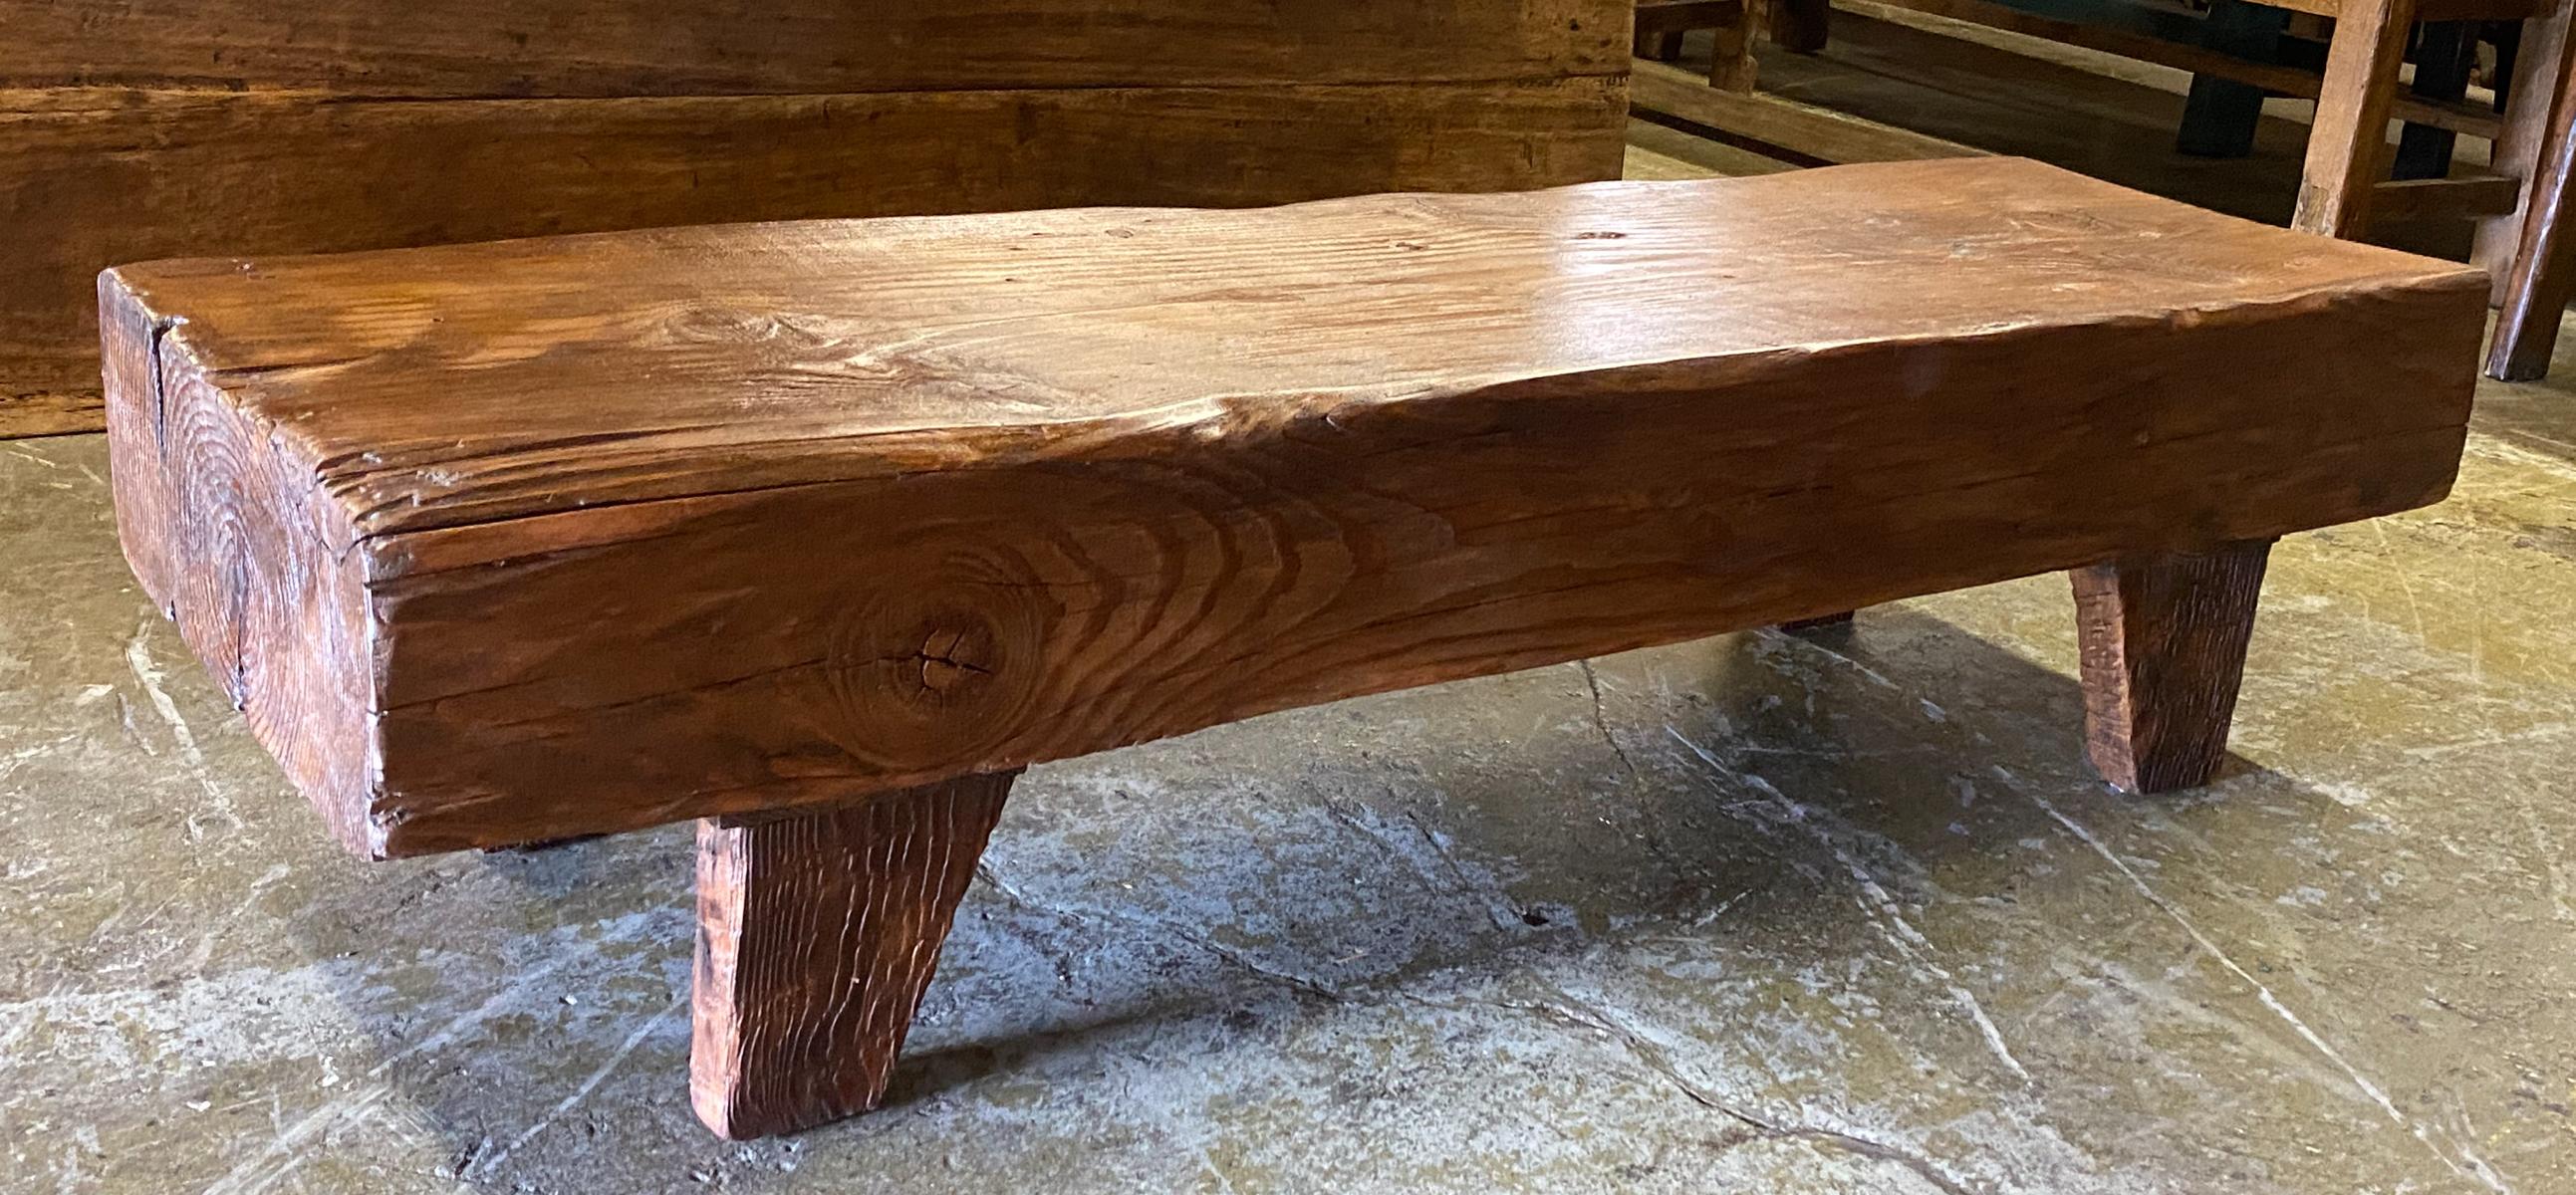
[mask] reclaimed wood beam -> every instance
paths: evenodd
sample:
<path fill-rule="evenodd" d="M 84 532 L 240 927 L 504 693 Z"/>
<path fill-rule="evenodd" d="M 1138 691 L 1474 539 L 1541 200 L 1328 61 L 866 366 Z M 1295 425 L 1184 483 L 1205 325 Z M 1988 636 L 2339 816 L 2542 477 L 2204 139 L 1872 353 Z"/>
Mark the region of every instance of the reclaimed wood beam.
<path fill-rule="evenodd" d="M 1600 654 L 2124 557 L 2266 538 L 2431 502 L 2456 470 L 2483 313 L 2483 278 L 2466 268 L 2241 222 L 2024 161 L 1980 158 L 1508 195 L 1367 197 L 1253 212 L 1130 209 L 681 229 L 330 257 L 189 261 L 120 268 L 103 279 L 119 528 L 138 577 L 352 849 L 376 857 L 529 841 L 847 800 L 1102 750 L 1299 705 Z"/>

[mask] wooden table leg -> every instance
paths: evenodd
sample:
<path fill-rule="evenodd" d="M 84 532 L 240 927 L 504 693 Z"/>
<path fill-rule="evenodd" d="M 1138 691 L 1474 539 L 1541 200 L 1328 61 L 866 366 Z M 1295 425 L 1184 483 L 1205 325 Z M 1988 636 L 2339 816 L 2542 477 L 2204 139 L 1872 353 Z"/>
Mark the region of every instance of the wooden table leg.
<path fill-rule="evenodd" d="M 2223 758 L 2270 541 L 2235 543 L 2205 552 L 2140 557 L 2075 570 L 2072 575 L 2077 607 L 2088 755 L 2102 777 L 2125 792 L 2150 793 L 2194 786 L 2211 779 Z"/>
<path fill-rule="evenodd" d="M 801 1129 L 873 1108 L 880 1101 L 923 991 L 1016 772 L 976 776 L 878 797 L 863 804 L 767 820 L 698 822 L 698 925 L 691 1080 L 693 1104 L 701 1120 L 725 1138 L 748 1139 Z"/>

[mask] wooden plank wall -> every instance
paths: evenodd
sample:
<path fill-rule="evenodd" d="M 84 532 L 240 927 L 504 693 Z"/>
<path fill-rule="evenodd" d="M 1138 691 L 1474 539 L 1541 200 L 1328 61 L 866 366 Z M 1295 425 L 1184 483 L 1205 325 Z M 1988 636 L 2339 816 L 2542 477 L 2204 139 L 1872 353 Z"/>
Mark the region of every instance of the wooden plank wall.
<path fill-rule="evenodd" d="M 1503 190 L 1617 177 L 1625 109 L 1627 0 L 619 0 L 0 0 L 0 435 L 95 429 L 98 376 L 92 275 L 109 264 L 167 256 L 328 251 L 684 223 L 1125 203 L 1236 206 L 1386 190 Z"/>

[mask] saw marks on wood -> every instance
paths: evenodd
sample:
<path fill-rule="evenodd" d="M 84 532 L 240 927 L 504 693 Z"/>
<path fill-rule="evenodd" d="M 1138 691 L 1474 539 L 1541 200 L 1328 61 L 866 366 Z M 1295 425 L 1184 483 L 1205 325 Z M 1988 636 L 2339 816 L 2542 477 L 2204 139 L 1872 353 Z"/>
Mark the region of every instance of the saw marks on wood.
<path fill-rule="evenodd" d="M 847 809 L 734 823 L 703 819 L 698 825 L 698 937 L 691 1070 L 692 1103 L 702 1121 L 726 1137 L 745 1139 L 787 1132 L 876 1107 L 885 1092 L 896 1058 L 951 923 L 1017 773 L 969 777 L 921 789 L 892 793 Z"/>
<path fill-rule="evenodd" d="M 2269 549 L 2269 541 L 2224 546 L 2208 551 L 2129 559 L 2074 570 L 2088 754 L 2103 779 L 2129 792 L 2159 792 L 2200 785 L 2213 777 L 2223 759 Z"/>

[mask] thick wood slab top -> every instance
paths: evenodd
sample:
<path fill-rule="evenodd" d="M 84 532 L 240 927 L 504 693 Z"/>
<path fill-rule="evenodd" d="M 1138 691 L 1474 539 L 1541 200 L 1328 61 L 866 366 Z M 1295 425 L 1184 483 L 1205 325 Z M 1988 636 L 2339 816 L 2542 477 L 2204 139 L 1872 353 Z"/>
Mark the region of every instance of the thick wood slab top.
<path fill-rule="evenodd" d="M 274 447 L 333 494 L 358 538 L 647 499 L 897 474 L 1004 454 L 1037 456 L 1133 431 L 1196 424 L 1221 437 L 1375 402 L 1678 363 L 1713 380 L 1854 343 L 1961 341 L 2108 321 L 2194 323 L 2271 305 L 2319 303 L 2357 293 L 2475 285 L 2468 268 L 2247 223 L 2022 160 L 1977 160 L 1854 166 L 1749 179 L 1583 185 L 1531 195 L 1400 195 L 1324 201 L 1265 211 L 1103 209 L 909 220 L 832 220 L 660 230 L 331 256 L 159 262 L 110 272 L 145 312 L 173 322 L 159 344 L 274 432 Z"/>
<path fill-rule="evenodd" d="M 1490 196 L 1395 195 L 1250 212 L 1101 209 L 1000 216 L 747 225 L 314 258 L 136 265 L 101 279 L 105 375 L 120 536 L 139 579 L 349 847 L 375 857 L 514 843 L 851 800 L 1098 751 L 1299 705 L 1601 654 L 2058 569 L 2242 543 L 2415 507 L 2448 491 L 2465 435 L 2487 284 L 2478 271 L 2215 216 L 2026 162 L 1986 159 Z"/>

